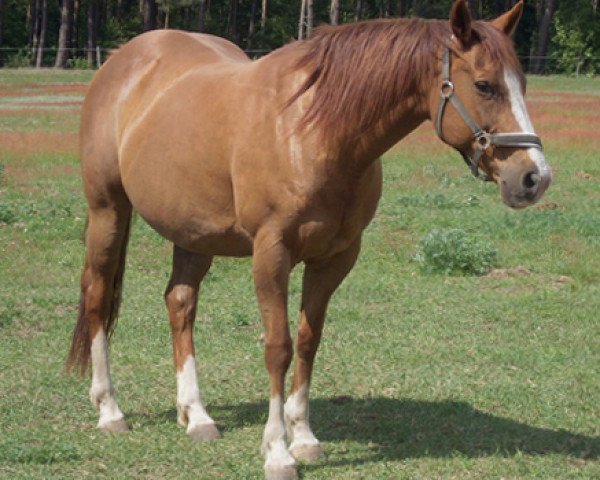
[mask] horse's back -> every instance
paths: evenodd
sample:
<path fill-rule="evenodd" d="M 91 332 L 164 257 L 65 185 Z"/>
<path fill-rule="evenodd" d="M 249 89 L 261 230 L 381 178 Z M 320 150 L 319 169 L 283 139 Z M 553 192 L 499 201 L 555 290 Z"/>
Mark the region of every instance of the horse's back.
<path fill-rule="evenodd" d="M 102 196 L 121 180 L 118 161 L 120 140 L 127 128 L 144 114 L 145 110 L 171 85 L 192 70 L 203 69 L 209 70 L 229 65 L 234 68 L 250 61 L 244 52 L 232 43 L 224 39 L 210 35 L 170 30 L 148 32 L 137 37 L 118 49 L 101 68 L 93 79 L 83 104 L 80 132 L 80 151 L 88 200 L 94 200 L 92 195 Z"/>

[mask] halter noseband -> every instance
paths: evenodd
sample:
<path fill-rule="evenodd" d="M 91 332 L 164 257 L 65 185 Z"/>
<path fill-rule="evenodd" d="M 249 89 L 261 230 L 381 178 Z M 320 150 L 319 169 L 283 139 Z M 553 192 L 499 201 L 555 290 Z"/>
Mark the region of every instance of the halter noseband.
<path fill-rule="evenodd" d="M 440 90 L 441 96 L 435 126 L 437 134 L 445 143 L 442 128 L 443 115 L 448 101 L 450 102 L 471 130 L 476 141 L 476 148 L 472 158 L 461 152 L 462 156 L 476 178 L 481 178 L 485 180 L 492 180 L 486 176 L 481 176 L 479 172 L 481 158 L 487 149 L 491 147 L 534 148 L 542 150 L 542 144 L 540 139 L 536 134 L 519 132 L 507 133 L 491 133 L 481 128 L 467 111 L 463 104 L 455 94 L 455 88 L 450 78 L 450 62 L 451 52 L 447 46 L 443 53 L 442 83 Z"/>

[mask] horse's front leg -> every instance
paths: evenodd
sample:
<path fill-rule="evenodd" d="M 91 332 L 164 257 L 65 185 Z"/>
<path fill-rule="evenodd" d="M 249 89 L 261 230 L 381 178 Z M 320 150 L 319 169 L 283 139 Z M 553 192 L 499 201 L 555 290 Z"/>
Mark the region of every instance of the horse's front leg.
<path fill-rule="evenodd" d="M 285 417 L 288 427 L 288 433 L 292 435 L 291 453 L 297 460 L 308 461 L 313 461 L 323 456 L 323 451 L 309 424 L 309 389 L 314 359 L 319 345 L 327 307 L 330 297 L 354 265 L 360 249 L 360 237 L 351 247 L 324 262 L 316 263 L 307 263 L 304 272 L 300 323 L 298 329 L 296 351 L 296 358 L 293 381 L 291 391 L 285 406 Z"/>
<path fill-rule="evenodd" d="M 296 478 L 295 460 L 288 451 L 283 413 L 284 384 L 285 376 L 292 358 L 293 349 L 289 330 L 287 314 L 287 303 L 289 276 L 292 266 L 289 251 L 283 244 L 278 232 L 260 231 L 254 240 L 253 265 L 253 273 L 258 301 L 265 332 L 265 360 L 270 379 L 270 395 L 268 420 L 264 432 L 262 450 L 265 457 L 265 475 L 267 480 L 284 480 Z"/>

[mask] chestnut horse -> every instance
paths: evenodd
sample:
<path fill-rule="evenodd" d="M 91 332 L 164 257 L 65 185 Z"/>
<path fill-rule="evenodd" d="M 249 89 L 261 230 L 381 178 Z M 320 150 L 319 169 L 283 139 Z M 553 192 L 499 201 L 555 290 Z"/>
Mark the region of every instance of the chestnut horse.
<path fill-rule="evenodd" d="M 319 29 L 312 38 L 290 44 L 254 62 L 233 44 L 215 36 L 172 31 L 153 31 L 133 39 L 111 56 L 94 78 L 83 105 L 80 141 L 83 180 L 89 211 L 85 265 L 82 273 L 80 314 L 74 333 L 68 364 L 85 372 L 91 359 L 92 373 L 91 399 L 99 411 L 99 429 L 114 432 L 129 429 L 116 401 L 110 375 L 107 344 L 117 316 L 132 210 L 136 210 L 156 231 L 173 243 L 173 270 L 165 295 L 171 329 L 177 381 L 178 421 L 194 440 L 211 440 L 221 435 L 204 407 L 198 386 L 192 333 L 200 284 L 215 256 L 253 256 L 252 272 L 265 333 L 265 361 L 270 380 L 269 413 L 262 444 L 267 478 L 295 478 L 297 460 L 313 460 L 324 453 L 310 426 L 308 403 L 310 378 L 329 299 L 354 264 L 360 250 L 361 236 L 376 210 L 382 187 L 380 156 L 427 119 L 434 120 L 441 138 L 461 153 L 477 175 L 480 170 L 498 184 L 503 202 L 516 209 L 537 202 L 552 178 L 528 116 L 523 97 L 526 83 L 510 39 L 522 14 L 523 2 L 492 22 L 472 21 L 465 0 L 456 0 L 449 21 L 414 19 L 380 20 Z M 288 323 L 288 281 L 291 269 L 302 261 L 305 265 L 293 380 L 288 399 L 284 405 L 284 379 L 294 351 Z"/>

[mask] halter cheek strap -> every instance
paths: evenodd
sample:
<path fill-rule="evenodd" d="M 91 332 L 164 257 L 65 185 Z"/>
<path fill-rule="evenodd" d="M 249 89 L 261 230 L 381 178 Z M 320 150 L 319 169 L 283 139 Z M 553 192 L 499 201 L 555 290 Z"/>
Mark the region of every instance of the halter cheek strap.
<path fill-rule="evenodd" d="M 480 164 L 481 158 L 487 149 L 491 147 L 530 148 L 542 149 L 542 144 L 540 138 L 532 133 L 515 132 L 507 133 L 497 133 L 493 134 L 481 128 L 468 112 L 461 101 L 455 94 L 455 88 L 450 78 L 451 53 L 449 48 L 445 48 L 443 52 L 442 75 L 442 82 L 440 90 L 441 97 L 435 123 L 436 131 L 441 140 L 447 143 L 443 134 L 443 114 L 449 101 L 471 130 L 475 141 L 475 150 L 471 158 L 463 153 L 463 157 L 475 177 L 490 180 L 487 176 L 480 175 Z"/>

